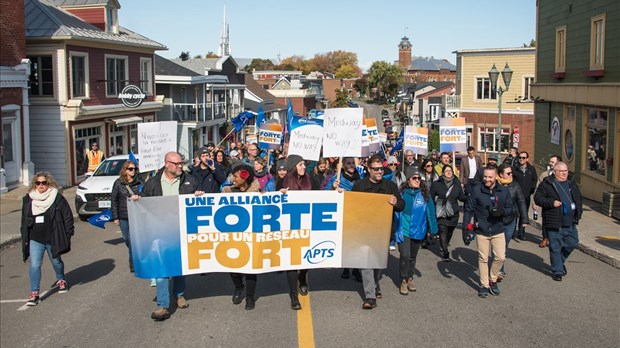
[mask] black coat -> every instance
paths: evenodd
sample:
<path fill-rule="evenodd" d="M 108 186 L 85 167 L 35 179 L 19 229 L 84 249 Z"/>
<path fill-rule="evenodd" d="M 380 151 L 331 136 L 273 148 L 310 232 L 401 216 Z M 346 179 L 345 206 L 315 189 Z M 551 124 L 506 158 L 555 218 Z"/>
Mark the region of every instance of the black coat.
<path fill-rule="evenodd" d="M 146 197 L 155 196 L 163 196 L 163 191 L 161 185 L 161 181 L 163 173 L 166 168 L 161 168 L 154 177 L 150 178 L 145 184 L 143 189 L 140 195 Z M 179 194 L 192 194 L 199 190 L 198 186 L 195 179 L 190 175 L 185 172 L 183 172 L 179 178 Z"/>
<path fill-rule="evenodd" d="M 529 196 L 533 194 L 536 188 L 538 177 L 536 170 L 533 166 L 528 163 L 526 167 L 525 174 L 521 169 L 519 165 L 513 167 L 513 180 L 518 183 L 521 188 L 523 194 L 526 199 L 529 199 Z"/>
<path fill-rule="evenodd" d="M 500 184 L 496 184 L 492 190 L 481 184 L 473 187 L 470 192 L 465 205 L 463 224 L 463 231 L 467 231 L 467 226 L 470 222 L 473 216 L 475 221 L 474 233 L 489 236 L 500 234 L 505 232 L 504 223 L 504 217 L 511 216 L 514 214 L 513 202 L 508 188 Z M 502 216 L 495 217 L 491 215 L 492 201 L 493 197 L 496 201 L 496 207 L 501 208 L 503 212 Z"/>
<path fill-rule="evenodd" d="M 504 221 L 510 223 L 518 216 L 522 216 L 521 217 L 522 224 L 529 224 L 529 219 L 528 215 L 525 201 L 525 197 L 518 183 L 513 181 L 509 184 L 504 186 L 508 188 L 511 195 L 514 207 L 514 213 L 510 219 Z"/>
<path fill-rule="evenodd" d="M 374 184 L 370 181 L 369 177 L 366 177 L 361 180 L 357 181 L 353 186 L 351 191 L 360 192 L 376 193 L 393 195 L 397 198 L 397 202 L 394 207 L 394 211 L 399 212 L 403 211 L 405 207 L 405 202 L 402 197 L 395 183 L 391 181 L 386 179 L 382 179 L 380 183 Z"/>
<path fill-rule="evenodd" d="M 534 195 L 534 202 L 542 208 L 543 227 L 554 229 L 558 229 L 562 227 L 562 207 L 554 207 L 554 201 L 561 201 L 559 194 L 554 184 L 555 178 L 554 176 L 547 176 L 538 187 Z M 582 197 L 579 188 L 569 176 L 569 192 L 576 206 L 574 217 L 574 224 L 577 225 L 581 217 L 583 211 L 582 204 Z"/>
<path fill-rule="evenodd" d="M 53 211 L 50 215 L 51 219 L 50 243 L 52 246 L 52 257 L 56 258 L 60 255 L 69 252 L 71 248 L 71 238 L 74 233 L 74 220 L 72 211 L 65 197 L 59 192 L 55 200 L 47 211 Z M 23 261 L 25 262 L 29 257 L 30 231 L 34 223 L 31 216 L 32 206 L 32 200 L 28 194 L 23 199 L 22 214 L 20 232 L 21 230 L 22 247 Z"/>
<path fill-rule="evenodd" d="M 129 186 L 134 194 L 139 195 L 141 190 L 142 185 L 144 185 L 143 181 L 138 177 L 134 181 L 128 184 L 124 184 L 118 179 L 114 182 L 111 195 L 111 204 L 112 220 L 128 220 L 127 203 L 127 199 L 131 197 L 130 193 L 126 186 Z"/>
<path fill-rule="evenodd" d="M 215 162 L 214 164 L 215 170 L 212 170 L 208 167 L 203 170 L 200 165 L 193 168 L 191 172 L 191 176 L 193 176 L 197 183 L 200 190 L 206 193 L 220 193 L 220 186 L 225 182 L 227 177 L 226 173 L 224 169 L 219 163 Z"/>
<path fill-rule="evenodd" d="M 461 183 L 457 177 L 453 177 L 453 187 L 447 198 L 451 205 L 455 213 L 453 216 L 444 218 L 437 218 L 438 225 L 457 226 L 460 210 L 459 201 L 465 202 L 467 197 L 464 192 L 461 186 Z M 445 182 L 445 178 L 443 176 L 431 184 L 430 197 L 433 201 L 441 202 L 444 206 L 446 201 L 446 196 L 448 189 Z M 439 204 L 435 204 L 436 209 Z"/>

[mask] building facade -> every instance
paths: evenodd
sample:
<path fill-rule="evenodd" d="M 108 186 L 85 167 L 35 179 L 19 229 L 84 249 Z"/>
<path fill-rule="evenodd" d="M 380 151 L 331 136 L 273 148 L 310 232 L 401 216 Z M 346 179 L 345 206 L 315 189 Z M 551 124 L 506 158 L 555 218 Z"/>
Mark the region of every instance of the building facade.
<path fill-rule="evenodd" d="M 580 185 L 584 196 L 595 201 L 602 201 L 604 192 L 620 191 L 620 164 L 615 154 L 620 152 L 620 5 L 614 0 L 567 2 L 559 0 L 537 1 L 537 33 L 536 82 L 532 87 L 533 94 L 539 98 L 535 110 L 536 163 L 544 163 L 550 154 L 560 154 Z"/>
<path fill-rule="evenodd" d="M 532 155 L 534 148 L 534 118 L 531 88 L 535 74 L 535 48 L 519 48 L 477 49 L 456 51 L 457 59 L 456 94 L 443 97 L 447 117 L 462 117 L 466 119 L 468 135 L 468 145 L 475 147 L 478 152 L 497 155 L 498 150 L 502 156 L 506 156 L 512 146 L 518 147 L 520 151 L 526 151 Z M 499 118 L 499 95 L 492 89 L 488 73 L 494 64 L 500 72 L 507 63 L 513 72 L 508 91 L 504 82 L 500 76 L 498 83 L 505 91 L 502 96 L 501 109 L 501 136 L 496 133 L 500 125 Z"/>

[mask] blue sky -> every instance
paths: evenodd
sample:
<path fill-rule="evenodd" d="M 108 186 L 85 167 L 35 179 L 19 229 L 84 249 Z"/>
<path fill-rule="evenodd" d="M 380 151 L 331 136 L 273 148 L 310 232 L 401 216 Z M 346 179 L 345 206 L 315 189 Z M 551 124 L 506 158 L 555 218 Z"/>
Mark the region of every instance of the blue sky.
<path fill-rule="evenodd" d="M 309 1 L 279 0 L 176 0 L 120 0 L 119 18 L 121 25 L 166 45 L 170 50 L 157 53 L 168 58 L 178 57 L 182 51 L 189 51 L 192 56 L 199 54 L 204 55 L 209 51 L 218 52 L 225 4 L 230 31 L 231 56 L 242 58 L 283 58 L 293 55 L 301 55 L 310 58 L 316 53 L 343 50 L 357 53 L 360 67 L 365 70 L 375 61 L 382 60 L 392 62 L 398 59 L 397 46 L 405 32 L 412 44 L 414 56 L 431 56 L 455 62 L 453 51 L 463 49 L 519 47 L 535 37 L 535 0 L 476 0 L 410 1 L 318 0 Z"/>

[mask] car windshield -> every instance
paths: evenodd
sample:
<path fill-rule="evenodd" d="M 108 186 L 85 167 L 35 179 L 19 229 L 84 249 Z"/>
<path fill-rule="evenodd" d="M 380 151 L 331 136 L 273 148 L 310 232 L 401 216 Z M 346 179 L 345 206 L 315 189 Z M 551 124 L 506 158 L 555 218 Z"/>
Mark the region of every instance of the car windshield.
<path fill-rule="evenodd" d="M 126 161 L 126 159 L 119 159 L 115 160 L 105 160 L 95 171 L 92 176 L 118 176 L 123 165 Z"/>

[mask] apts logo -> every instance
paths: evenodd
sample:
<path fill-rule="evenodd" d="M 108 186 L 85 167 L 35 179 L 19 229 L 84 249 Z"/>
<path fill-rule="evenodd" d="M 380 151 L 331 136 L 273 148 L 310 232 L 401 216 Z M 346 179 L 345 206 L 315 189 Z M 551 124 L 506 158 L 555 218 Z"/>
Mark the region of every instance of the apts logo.
<path fill-rule="evenodd" d="M 312 264 L 317 264 L 322 262 L 334 256 L 334 252 L 337 245 L 332 241 L 324 241 L 319 243 L 314 246 L 304 254 L 304 259 L 308 262 Z"/>

